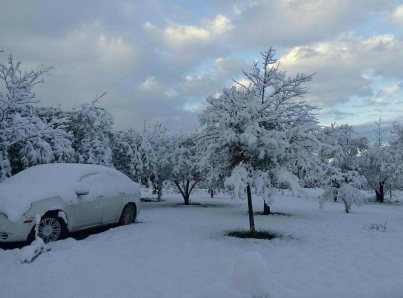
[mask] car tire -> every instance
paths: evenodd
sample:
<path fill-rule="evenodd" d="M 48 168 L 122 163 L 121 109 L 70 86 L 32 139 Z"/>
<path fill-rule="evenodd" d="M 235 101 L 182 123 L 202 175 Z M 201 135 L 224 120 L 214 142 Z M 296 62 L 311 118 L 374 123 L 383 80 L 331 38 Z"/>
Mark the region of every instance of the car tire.
<path fill-rule="evenodd" d="M 119 222 L 120 225 L 128 225 L 134 222 L 136 218 L 136 207 L 132 204 L 128 204 L 123 208 Z"/>
<path fill-rule="evenodd" d="M 63 219 L 58 216 L 57 212 L 49 212 L 42 217 L 39 224 L 38 231 L 38 237 L 42 238 L 42 240 L 46 243 L 58 240 L 64 238 L 67 230 L 67 226 Z M 29 243 L 35 240 L 35 224 L 27 238 Z"/>

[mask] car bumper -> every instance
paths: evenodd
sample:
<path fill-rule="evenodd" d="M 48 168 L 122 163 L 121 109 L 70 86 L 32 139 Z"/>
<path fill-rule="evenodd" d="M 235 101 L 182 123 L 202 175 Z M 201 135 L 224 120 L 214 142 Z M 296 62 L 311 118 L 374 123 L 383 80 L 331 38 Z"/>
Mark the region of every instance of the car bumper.
<path fill-rule="evenodd" d="M 34 220 L 29 220 L 23 216 L 20 220 L 16 222 L 12 222 L 8 220 L 8 219 L 4 217 L 0 217 L 0 242 L 22 242 L 27 240 L 28 235 L 32 229 L 34 225 Z"/>

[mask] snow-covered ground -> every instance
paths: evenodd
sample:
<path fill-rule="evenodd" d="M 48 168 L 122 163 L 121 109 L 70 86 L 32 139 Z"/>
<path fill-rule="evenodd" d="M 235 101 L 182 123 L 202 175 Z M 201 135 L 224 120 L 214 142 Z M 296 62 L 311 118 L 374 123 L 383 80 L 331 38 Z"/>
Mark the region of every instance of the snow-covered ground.
<path fill-rule="evenodd" d="M 281 214 L 267 216 L 255 215 L 255 223 L 258 230 L 269 229 L 280 232 L 286 236 L 282 239 L 268 240 L 241 239 L 224 236 L 225 231 L 249 228 L 246 202 L 233 202 L 223 195 L 213 199 L 201 192 L 192 196 L 192 201 L 203 205 L 184 206 L 178 194 L 168 194 L 163 202 L 143 203 L 143 208 L 136 224 L 115 228 L 79 241 L 70 238 L 47 245 L 52 251 L 39 255 L 32 263 L 24 264 L 20 263 L 21 249 L 7 250 L 0 249 L 0 298 L 85 297 L 136 297 L 140 298 L 157 297 L 187 298 L 218 297 L 252 297 L 250 293 L 242 292 L 242 274 L 249 273 L 254 279 L 246 282 L 262 288 L 261 293 L 268 293 L 270 297 L 364 297 L 403 298 L 403 208 L 401 204 L 391 205 L 367 204 L 360 208 L 353 206 L 352 213 L 346 214 L 342 203 L 325 203 L 324 210 L 319 210 L 317 200 L 310 198 L 298 198 L 277 194 L 272 210 Z M 262 200 L 255 199 L 255 212 L 262 209 Z M 386 230 L 373 228 L 386 223 Z"/>

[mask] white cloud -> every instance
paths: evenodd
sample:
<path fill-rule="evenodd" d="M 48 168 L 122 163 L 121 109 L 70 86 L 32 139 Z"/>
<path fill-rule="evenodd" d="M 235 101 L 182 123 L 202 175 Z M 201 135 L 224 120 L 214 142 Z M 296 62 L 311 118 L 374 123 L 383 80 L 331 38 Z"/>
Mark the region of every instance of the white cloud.
<path fill-rule="evenodd" d="M 147 21 L 143 26 L 146 29 L 151 45 L 155 47 L 159 55 L 163 56 L 172 66 L 174 63 L 178 72 L 182 71 L 191 70 L 207 58 L 212 57 L 220 53 L 220 48 L 214 34 L 207 28 L 199 26 L 179 24 L 169 20 L 168 23 L 165 27 L 159 27 Z M 178 73 L 180 78 L 182 76 Z"/>
<path fill-rule="evenodd" d="M 403 28 L 403 5 L 401 5 L 396 7 L 390 16 L 391 19 L 394 24 L 402 28 Z"/>
<path fill-rule="evenodd" d="M 389 102 L 383 98 L 377 98 L 371 102 L 376 105 L 385 106 L 390 104 L 390 102 Z"/>
<path fill-rule="evenodd" d="M 207 25 L 207 26 L 214 35 L 221 36 L 226 34 L 230 32 L 235 28 L 234 26 L 228 18 L 223 15 L 217 15 L 216 17 L 211 20 L 206 21 Z"/>
<path fill-rule="evenodd" d="M 157 27 L 155 26 L 150 22 L 145 22 L 147 23 L 144 23 L 143 27 L 150 30 L 150 29 L 154 29 Z"/>
<path fill-rule="evenodd" d="M 352 96 L 363 97 L 373 97 L 372 77 L 366 73 L 369 68 L 373 76 L 377 76 L 385 78 L 403 78 L 403 74 L 401 70 L 403 67 L 403 40 L 393 35 L 384 35 L 376 36 L 366 39 L 360 36 L 352 34 L 348 34 L 334 40 L 300 47 L 294 47 L 280 59 L 280 68 L 290 74 L 295 74 L 299 72 L 310 73 L 316 73 L 312 82 L 307 84 L 310 88 L 309 93 L 306 97 L 310 103 L 322 107 L 330 107 L 348 101 Z"/>
<path fill-rule="evenodd" d="M 400 89 L 399 85 L 395 85 L 389 88 L 385 88 L 381 89 L 380 94 L 386 95 L 388 96 L 392 96 L 397 93 Z"/>
<path fill-rule="evenodd" d="M 193 26 L 187 26 L 173 23 L 163 30 L 163 36 L 166 44 L 169 48 L 173 49 L 186 50 L 187 47 L 193 47 L 200 44 L 205 44 L 211 41 L 211 37 L 210 32 L 204 28 Z"/>
<path fill-rule="evenodd" d="M 180 89 L 183 95 L 190 96 L 198 96 L 203 99 L 217 92 L 220 92 L 224 87 L 228 87 L 234 84 L 233 79 L 238 79 L 242 73 L 242 70 L 248 70 L 250 67 L 244 60 L 231 58 L 227 59 L 221 58 L 217 58 L 212 66 L 211 72 L 207 73 L 207 72 L 192 76 L 188 75 L 184 79 L 180 84 Z"/>
<path fill-rule="evenodd" d="M 156 77 L 152 76 L 153 77 L 147 77 L 146 79 L 140 86 L 141 89 L 148 91 L 156 92 L 160 90 L 161 89 L 161 85 L 158 81 Z"/>

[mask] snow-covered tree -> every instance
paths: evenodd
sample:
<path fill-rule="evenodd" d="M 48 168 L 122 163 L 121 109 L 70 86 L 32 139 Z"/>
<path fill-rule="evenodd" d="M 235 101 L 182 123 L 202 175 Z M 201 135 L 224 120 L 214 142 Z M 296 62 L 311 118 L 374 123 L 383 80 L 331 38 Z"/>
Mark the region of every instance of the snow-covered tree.
<path fill-rule="evenodd" d="M 112 151 L 110 143 L 110 133 L 112 129 L 113 122 L 113 118 L 107 110 L 96 105 L 101 97 L 107 93 L 103 93 L 101 96 L 96 96 L 95 100 L 90 104 L 84 104 L 76 108 L 71 112 L 66 113 L 70 117 L 70 121 L 67 127 L 67 131 L 73 135 L 72 145 L 76 154 L 75 158 L 77 163 L 85 163 L 112 166 Z"/>
<path fill-rule="evenodd" d="M 354 187 L 359 194 L 358 188 L 362 188 L 366 184 L 366 179 L 358 172 L 358 162 L 359 156 L 364 150 L 368 149 L 368 139 L 360 137 L 355 137 L 355 133 L 352 126 L 346 124 L 342 125 L 333 124 L 325 128 L 317 134 L 318 138 L 322 143 L 322 149 L 319 154 L 322 160 L 324 167 L 323 173 L 319 180 L 307 182 L 315 186 L 320 186 L 325 188 L 324 195 L 321 197 L 320 204 L 323 204 L 323 200 L 327 200 L 331 197 L 332 202 L 340 199 L 347 204 L 343 190 L 349 189 L 351 194 Z M 344 188 L 344 185 L 348 185 L 350 188 Z M 350 211 L 346 206 L 346 212 Z"/>
<path fill-rule="evenodd" d="M 214 196 L 214 194 L 217 189 L 223 189 L 225 188 L 224 184 L 226 176 L 231 173 L 231 165 L 229 161 L 230 159 L 227 151 L 222 151 L 221 154 L 210 154 L 206 155 L 203 153 L 208 150 L 212 150 L 212 147 L 216 145 L 213 143 L 206 142 L 204 143 L 200 143 L 197 148 L 200 153 L 198 153 L 201 158 L 198 162 L 203 178 L 204 176 L 203 184 L 209 191 L 212 199 Z"/>
<path fill-rule="evenodd" d="M 179 135 L 171 134 L 169 130 L 161 123 L 158 122 L 153 124 L 149 125 L 145 123 L 144 128 L 144 134 L 147 138 L 153 149 L 154 154 L 155 158 L 155 171 L 154 175 L 150 178 L 153 188 L 153 192 L 157 194 L 157 199 L 160 200 L 162 199 L 163 189 L 164 183 L 170 180 L 173 168 L 173 164 L 170 160 L 171 154 L 174 152 L 175 146 L 181 137 Z"/>
<path fill-rule="evenodd" d="M 389 147 L 389 152 L 390 154 L 388 162 L 385 162 L 383 165 L 382 171 L 389 173 L 389 178 L 388 185 L 390 191 L 395 190 L 401 190 L 403 187 L 403 128 L 400 121 L 395 121 L 393 124 L 393 128 L 392 133 L 395 138 L 390 142 Z"/>
<path fill-rule="evenodd" d="M 335 167 L 339 168 L 341 172 L 346 173 L 349 171 L 353 171 L 357 170 L 358 164 L 358 155 L 369 148 L 369 143 L 368 138 L 356 136 L 353 126 L 346 124 L 340 125 L 332 124 L 331 126 L 325 127 L 323 129 L 318 137 L 324 145 L 322 147 L 320 154 L 321 158 L 330 162 Z"/>
<path fill-rule="evenodd" d="M 195 187 L 202 179 L 202 178 L 198 162 L 199 155 L 194 142 L 194 136 L 183 136 L 174 144 L 174 148 L 171 154 L 168 155 L 169 161 L 172 167 L 171 173 L 168 179 L 173 182 L 178 189 L 182 196 L 184 200 L 184 205 L 190 205 L 190 196 Z"/>
<path fill-rule="evenodd" d="M 351 186 L 347 184 L 342 184 L 337 190 L 334 188 L 326 188 L 322 194 L 319 199 L 321 210 L 323 207 L 323 203 L 326 201 L 333 201 L 335 196 L 338 196 L 344 204 L 346 213 L 350 213 L 352 205 L 362 206 L 364 201 L 364 195 L 355 187 Z M 337 191 L 337 193 L 334 192 Z"/>
<path fill-rule="evenodd" d="M 0 64 L 0 81 L 3 83 L 0 90 L 0 181 L 25 168 L 36 164 L 52 162 L 60 160 L 60 156 L 71 154 L 71 147 L 68 134 L 64 130 L 67 119 L 63 117 L 44 117 L 43 112 L 33 106 L 40 101 L 36 99 L 35 94 L 32 90 L 35 85 L 44 82 L 44 75 L 48 74 L 53 68 L 41 65 L 34 71 L 26 72 L 20 71 L 21 62 L 14 63 L 12 56 L 10 54 L 7 65 Z M 17 163 L 12 162 L 17 159 Z"/>
<path fill-rule="evenodd" d="M 127 175 L 133 180 L 146 185 L 156 176 L 156 165 L 157 161 L 152 147 L 145 134 L 132 130 L 125 132 L 113 132 L 111 137 L 112 143 L 112 159 L 114 167 Z"/>
<path fill-rule="evenodd" d="M 360 156 L 359 171 L 366 179 L 368 184 L 375 192 L 376 200 L 382 203 L 385 201 L 385 193 L 388 187 L 390 191 L 396 189 L 401 189 L 402 182 L 403 168 L 401 165 L 403 164 L 403 158 L 402 143 L 400 142 L 399 129 L 398 130 L 399 125 L 395 123 L 395 130 L 396 140 L 391 142 L 389 145 L 383 142 L 381 126 L 382 124 L 382 119 L 379 119 L 379 121 L 375 122 L 376 127 L 375 131 L 376 139 L 375 143 L 366 151 Z"/>
<path fill-rule="evenodd" d="M 205 151 L 204 160 L 209 160 L 212 156 L 223 155 L 229 155 L 229 164 L 225 186 L 232 191 L 235 197 L 243 197 L 246 193 L 248 200 L 251 233 L 254 233 L 254 225 L 251 193 L 253 189 L 262 196 L 267 207 L 271 202 L 271 189 L 273 185 L 288 184 L 294 192 L 299 188 L 298 177 L 313 175 L 322 170 L 320 160 L 317 155 L 322 146 L 315 135 L 320 128 L 313 113 L 314 108 L 303 102 L 294 101 L 308 92 L 307 88 L 302 86 L 305 82 L 311 81 L 313 75 L 299 74 L 292 78 L 288 77 L 275 66 L 275 50 L 271 49 L 262 54 L 263 61 L 261 65 L 255 61 L 252 73 L 243 72 L 250 82 L 249 86 L 238 84 L 231 88 L 224 89 L 223 94 L 217 97 L 208 97 L 206 100 L 208 104 L 207 108 L 199 117 L 203 130 L 197 142 L 209 149 Z"/>

